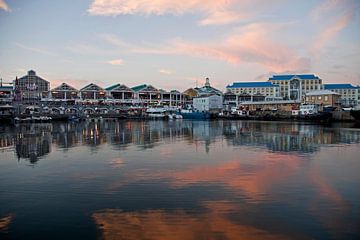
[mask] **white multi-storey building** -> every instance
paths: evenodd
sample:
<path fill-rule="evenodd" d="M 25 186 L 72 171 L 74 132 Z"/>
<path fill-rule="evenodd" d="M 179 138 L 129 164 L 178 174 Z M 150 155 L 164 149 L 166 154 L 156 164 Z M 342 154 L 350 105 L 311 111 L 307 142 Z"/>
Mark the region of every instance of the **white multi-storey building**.
<path fill-rule="evenodd" d="M 318 90 L 322 90 L 322 81 L 319 77 L 312 74 L 301 74 L 297 75 L 275 75 L 270 77 L 268 81 L 274 84 L 279 86 L 280 96 L 292 100 L 301 100 L 301 98 L 305 96 L 305 94 L 311 91 Z"/>
<path fill-rule="evenodd" d="M 256 95 L 271 96 L 278 97 L 279 95 L 279 86 L 274 84 L 270 82 L 234 82 L 233 84 L 226 87 L 227 91 L 237 95 L 245 94 L 252 95 Z"/>
<path fill-rule="evenodd" d="M 223 108 L 223 97 L 219 95 L 211 95 L 209 96 L 205 96 L 193 98 L 193 106 L 196 110 L 201 111 L 205 111 L 218 110 Z"/>
<path fill-rule="evenodd" d="M 330 90 L 334 92 L 339 93 L 341 96 L 340 101 L 342 105 L 348 106 L 352 106 L 360 104 L 360 86 L 356 87 L 350 84 L 324 84 L 324 89 L 326 90 Z"/>

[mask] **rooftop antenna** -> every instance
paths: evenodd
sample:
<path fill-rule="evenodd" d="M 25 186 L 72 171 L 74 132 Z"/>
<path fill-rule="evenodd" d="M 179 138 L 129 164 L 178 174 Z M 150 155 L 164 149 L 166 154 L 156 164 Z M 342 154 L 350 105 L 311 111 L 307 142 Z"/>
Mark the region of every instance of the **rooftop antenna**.
<path fill-rule="evenodd" d="M 197 78 L 195 82 L 196 88 L 198 88 L 198 82 Z"/>

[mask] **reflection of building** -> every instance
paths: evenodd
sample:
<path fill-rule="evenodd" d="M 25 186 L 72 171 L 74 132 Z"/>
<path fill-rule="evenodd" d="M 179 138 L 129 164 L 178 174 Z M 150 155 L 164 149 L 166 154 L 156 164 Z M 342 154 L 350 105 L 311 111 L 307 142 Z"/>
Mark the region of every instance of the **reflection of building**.
<path fill-rule="evenodd" d="M 339 94 L 341 94 L 341 104 L 347 106 L 351 106 L 355 105 L 360 104 L 360 87 L 355 87 L 350 84 L 324 84 L 324 88 L 325 90 L 329 90 L 335 92 Z"/>
<path fill-rule="evenodd" d="M 281 96 L 288 99 L 295 100 L 301 100 L 301 97 L 305 95 L 307 92 L 315 90 L 322 90 L 322 80 L 318 77 L 312 74 L 301 74 L 299 75 L 275 75 L 272 77 L 270 77 L 268 81 L 280 87 L 279 90 Z"/>
<path fill-rule="evenodd" d="M 211 151 L 214 143 L 225 140 L 230 146 L 249 146 L 255 149 L 260 147 L 279 152 L 300 152 L 309 153 L 317 151 L 322 144 L 353 143 L 360 143 L 360 132 L 336 128 L 326 128 L 315 125 L 305 125 L 301 124 L 245 121 L 126 121 L 110 122 L 105 121 L 101 122 L 82 122 L 75 124 L 69 123 L 24 125 L 13 130 L 5 128 L 0 135 L 0 150 L 14 148 L 18 158 L 28 159 L 32 163 L 36 163 L 41 157 L 50 153 L 53 144 L 64 150 L 78 146 L 84 146 L 96 151 L 100 145 L 108 144 L 118 150 L 124 150 L 132 146 L 144 149 L 155 148 L 164 142 L 169 143 L 180 141 L 184 141 L 188 144 L 204 147 L 206 152 Z"/>
<path fill-rule="evenodd" d="M 51 151 L 52 138 L 50 129 L 45 126 L 50 126 L 52 125 L 41 126 L 32 125 L 28 126 L 22 126 L 21 129 L 18 129 L 18 132 L 15 137 L 15 148 L 18 159 L 27 159 L 33 164 L 37 162 L 39 158 L 50 153 Z"/>
<path fill-rule="evenodd" d="M 340 100 L 340 94 L 327 90 L 316 90 L 318 91 L 313 91 L 306 93 L 306 95 L 305 102 L 309 104 L 318 104 L 326 106 L 327 105 L 334 106 L 338 104 Z"/>
<path fill-rule="evenodd" d="M 41 78 L 36 75 L 35 71 L 31 70 L 30 70 L 27 75 L 15 80 L 14 81 L 15 89 L 19 91 L 20 91 L 21 96 L 23 101 L 27 101 L 34 102 L 39 101 L 43 96 L 48 94 L 49 89 L 50 85 L 48 81 Z"/>

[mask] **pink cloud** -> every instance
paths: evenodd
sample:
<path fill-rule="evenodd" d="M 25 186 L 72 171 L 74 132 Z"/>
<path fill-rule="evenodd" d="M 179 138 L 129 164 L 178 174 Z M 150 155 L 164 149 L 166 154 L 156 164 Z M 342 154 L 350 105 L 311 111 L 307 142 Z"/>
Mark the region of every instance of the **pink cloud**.
<path fill-rule="evenodd" d="M 321 29 L 320 33 L 316 37 L 314 42 L 310 48 L 310 52 L 316 56 L 320 54 L 322 49 L 337 36 L 339 32 L 340 32 L 349 25 L 354 18 L 357 10 L 360 6 L 360 2 L 353 0 L 329 0 L 324 2 L 314 9 L 311 13 L 311 15 L 315 23 L 321 23 L 319 27 Z M 330 19 L 330 21 L 327 20 Z"/>
<path fill-rule="evenodd" d="M 178 16 L 188 13 L 193 14 L 200 13 L 202 19 L 199 22 L 200 25 L 218 25 L 227 24 L 243 20 L 255 14 L 254 13 L 262 10 L 262 6 L 267 6 L 269 1 L 265 2 L 260 0 L 219 0 L 207 1 L 205 4 L 203 0 L 174 1 L 162 0 L 113 0 L 109 1 L 99 0 L 94 0 L 87 11 L 92 15 L 114 16 L 121 15 L 159 15 L 170 14 Z M 259 6 L 254 9 L 254 5 Z"/>
<path fill-rule="evenodd" d="M 158 72 L 162 74 L 169 75 L 173 74 L 174 73 L 170 70 L 166 69 L 160 69 Z"/>
<path fill-rule="evenodd" d="M 195 42 L 186 41 L 179 39 L 175 39 L 160 47 L 137 47 L 133 48 L 134 52 L 145 54 L 167 54 L 186 55 L 206 58 L 224 61 L 231 64 L 237 65 L 243 63 L 252 63 L 259 64 L 264 67 L 269 71 L 274 72 L 297 71 L 307 71 L 310 67 L 310 61 L 298 55 L 296 51 L 288 47 L 282 43 L 271 38 L 271 32 L 280 26 L 262 23 L 257 24 L 251 24 L 232 32 L 225 37 L 217 41 Z"/>
<path fill-rule="evenodd" d="M 3 9 L 5 11 L 11 11 L 7 4 L 4 0 L 0 0 L 0 9 Z"/>

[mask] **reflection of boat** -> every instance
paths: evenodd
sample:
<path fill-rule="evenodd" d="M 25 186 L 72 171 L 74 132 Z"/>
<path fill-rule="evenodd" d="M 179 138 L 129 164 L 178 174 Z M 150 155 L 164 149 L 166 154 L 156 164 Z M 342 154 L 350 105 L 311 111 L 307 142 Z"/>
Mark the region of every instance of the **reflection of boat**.
<path fill-rule="evenodd" d="M 209 112 L 203 112 L 191 110 L 181 110 L 180 113 L 184 119 L 210 119 L 211 116 Z"/>
<path fill-rule="evenodd" d="M 17 123 L 36 123 L 49 122 L 53 119 L 50 117 L 43 116 L 35 117 L 37 116 L 32 116 L 30 117 L 22 118 L 16 117 L 14 118 L 14 122 Z"/>
<path fill-rule="evenodd" d="M 73 116 L 69 116 L 68 121 L 73 122 L 77 122 L 81 119 L 79 117 L 72 115 Z"/>

